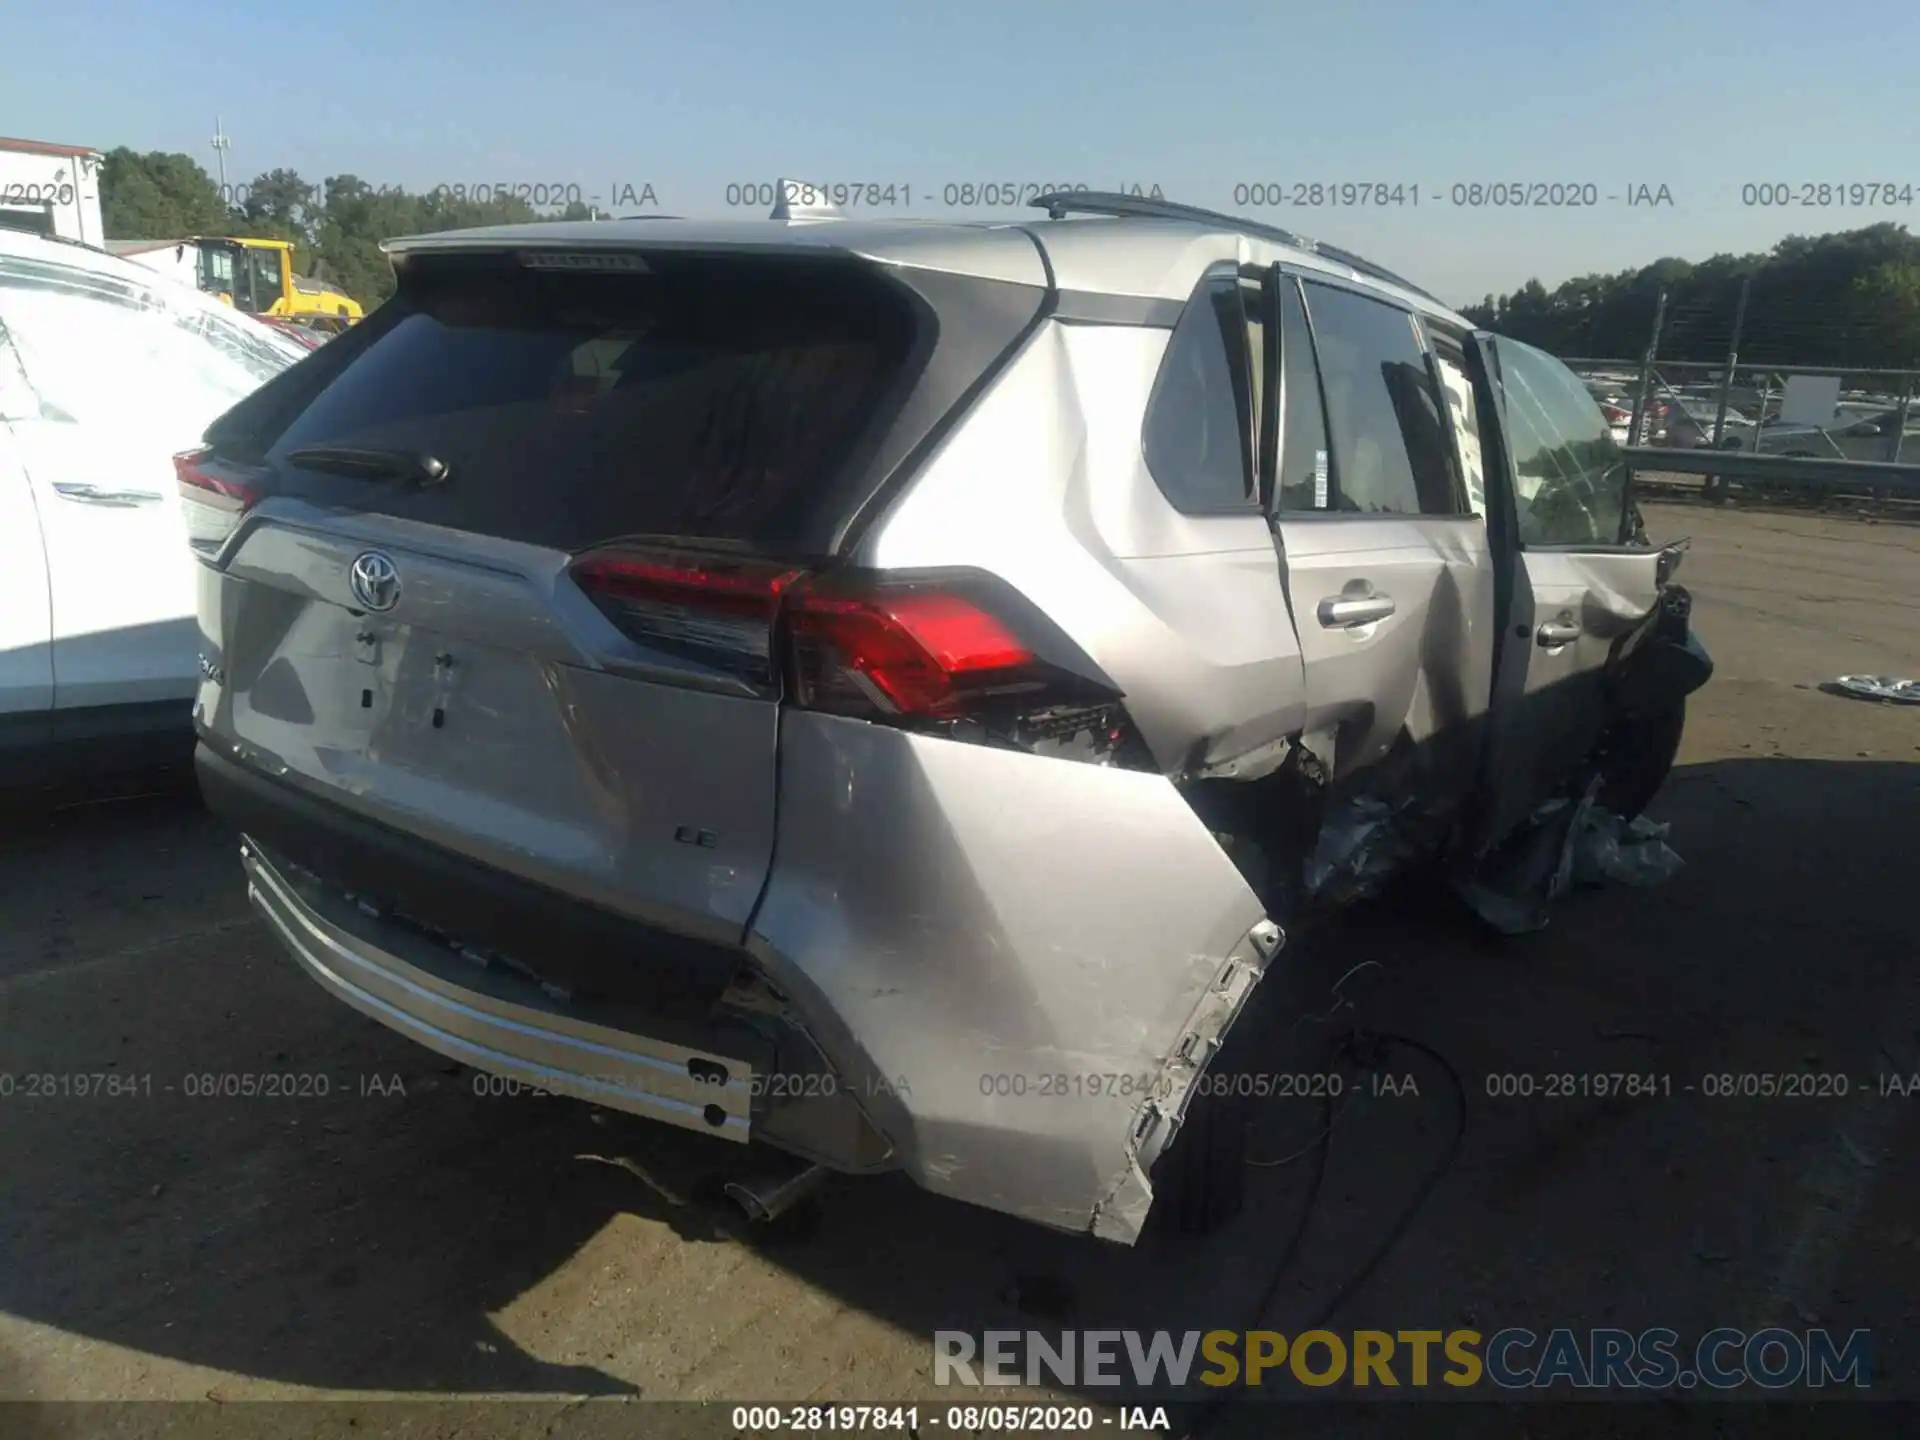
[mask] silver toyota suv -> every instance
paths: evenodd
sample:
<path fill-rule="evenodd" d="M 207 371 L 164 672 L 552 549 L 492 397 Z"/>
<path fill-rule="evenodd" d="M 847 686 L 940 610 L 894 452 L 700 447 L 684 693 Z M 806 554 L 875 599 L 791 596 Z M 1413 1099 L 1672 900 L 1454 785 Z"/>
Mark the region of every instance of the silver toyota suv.
<path fill-rule="evenodd" d="M 311 976 L 340 999 L 441 1054 L 527 1085 L 783 1153 L 797 1174 L 902 1170 L 926 1189 L 1056 1227 L 1133 1244 L 1153 1207 L 1203 1229 L 1238 1207 L 1245 1068 L 1258 1058 L 1250 998 L 1272 994 L 1356 815 L 1387 817 L 1400 853 L 1469 869 L 1522 829 L 1542 801 L 1603 782 L 1617 811 L 1637 812 L 1671 766 L 1686 696 L 1708 673 L 1665 551 L 1639 538 L 1621 457 L 1592 398 L 1556 359 L 1473 328 L 1434 298 L 1355 256 L 1237 218 L 1134 197 L 1048 195 L 1045 219 L 992 223 L 869 222 L 781 207 L 770 220 L 543 223 L 390 241 L 397 297 L 225 415 L 176 466 L 201 570 L 200 776 L 208 803 L 238 824 L 251 899 Z"/>

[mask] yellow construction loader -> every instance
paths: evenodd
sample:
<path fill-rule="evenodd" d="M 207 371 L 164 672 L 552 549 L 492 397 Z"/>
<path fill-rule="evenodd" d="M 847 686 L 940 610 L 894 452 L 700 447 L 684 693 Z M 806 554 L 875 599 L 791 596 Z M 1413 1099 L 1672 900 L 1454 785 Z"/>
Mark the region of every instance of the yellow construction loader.
<path fill-rule="evenodd" d="M 364 308 L 357 301 L 332 286 L 293 273 L 292 242 L 273 239 L 197 236 L 179 240 L 108 242 L 108 248 L 126 258 L 190 284 L 252 315 L 293 319 L 343 328 L 364 318 Z"/>

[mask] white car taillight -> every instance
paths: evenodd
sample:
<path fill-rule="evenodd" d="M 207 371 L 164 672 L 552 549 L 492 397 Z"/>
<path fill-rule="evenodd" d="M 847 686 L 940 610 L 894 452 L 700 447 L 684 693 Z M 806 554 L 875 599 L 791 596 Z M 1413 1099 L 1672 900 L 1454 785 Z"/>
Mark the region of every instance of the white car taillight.
<path fill-rule="evenodd" d="M 212 451 L 197 449 L 176 454 L 173 458 L 182 502 L 181 507 L 190 546 L 201 556 L 214 557 L 237 527 L 243 516 L 262 497 L 256 489 L 235 479 L 212 473 L 205 465 Z"/>

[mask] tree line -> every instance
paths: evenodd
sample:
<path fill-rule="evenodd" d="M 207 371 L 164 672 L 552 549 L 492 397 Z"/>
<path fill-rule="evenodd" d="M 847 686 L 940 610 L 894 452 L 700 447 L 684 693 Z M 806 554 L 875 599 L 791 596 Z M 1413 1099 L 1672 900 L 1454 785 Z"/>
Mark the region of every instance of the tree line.
<path fill-rule="evenodd" d="M 1920 241 L 1901 225 L 1884 223 L 1853 231 L 1786 238 L 1765 253 L 1721 254 L 1697 264 L 1669 256 L 1633 270 L 1575 277 L 1548 291 L 1537 279 L 1463 310 L 1473 322 L 1563 356 L 1626 358 L 1640 356 L 1649 341 L 1661 292 L 1668 296 L 1659 350 L 1665 360 L 1724 361 L 1743 283 L 1750 286 L 1740 348 L 1741 362 L 1891 368 L 1920 367 Z M 594 212 L 582 203 L 543 212 L 517 196 L 475 200 L 373 184 L 347 173 L 312 184 L 290 169 L 272 169 L 235 190 L 241 203 L 230 203 L 207 170 L 185 153 L 135 152 L 122 146 L 105 155 L 100 184 L 104 226 L 113 240 L 168 239 L 193 234 L 228 234 L 292 240 L 300 273 L 326 279 L 371 308 L 392 293 L 395 277 L 378 243 L 393 236 L 540 219 L 588 219 Z"/>
<path fill-rule="evenodd" d="M 583 203 L 541 212 L 521 198 L 457 199 L 443 192 L 416 193 L 392 186 L 375 186 L 353 174 L 332 175 L 315 185 L 290 169 L 273 169 L 230 191 L 240 202 L 233 204 L 206 170 L 188 154 L 156 152 L 137 153 L 123 146 L 104 155 L 100 179 L 102 222 L 112 240 L 173 239 L 193 235 L 225 235 L 293 241 L 298 272 L 327 280 L 371 309 L 392 294 L 395 276 L 378 243 L 394 236 L 544 219 L 589 219 L 593 211 Z"/>
<path fill-rule="evenodd" d="M 1749 287 L 1739 346 L 1741 364 L 1798 364 L 1892 369 L 1920 367 L 1920 241 L 1901 224 L 1885 223 L 1821 236 L 1789 236 L 1764 253 L 1718 255 L 1699 263 L 1667 257 L 1636 269 L 1573 278 L 1548 291 L 1536 278 L 1514 291 L 1462 309 L 1474 323 L 1565 357 L 1627 358 L 1640 356 L 1650 342 L 1661 292 L 1668 296 L 1658 352 L 1662 359 L 1725 362 L 1744 283 Z"/>

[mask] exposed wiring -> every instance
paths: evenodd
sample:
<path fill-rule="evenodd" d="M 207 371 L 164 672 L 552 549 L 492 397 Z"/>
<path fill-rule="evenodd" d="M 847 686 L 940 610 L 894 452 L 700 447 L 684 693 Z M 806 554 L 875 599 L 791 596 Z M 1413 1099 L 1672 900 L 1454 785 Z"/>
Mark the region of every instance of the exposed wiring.
<path fill-rule="evenodd" d="M 1456 1163 L 1464 1144 L 1468 1122 L 1468 1091 L 1456 1068 L 1434 1048 L 1414 1038 L 1375 1031 L 1373 1038 L 1384 1043 L 1389 1050 L 1395 1045 L 1418 1051 L 1440 1066 L 1455 1094 L 1455 1128 L 1444 1153 L 1431 1170 L 1390 1231 L 1363 1266 L 1349 1278 L 1313 1319 L 1307 1328 L 1324 1328 L 1344 1305 L 1365 1284 L 1405 1236 L 1435 1190 Z"/>
<path fill-rule="evenodd" d="M 1338 1312 L 1371 1277 L 1402 1240 L 1442 1180 L 1456 1163 L 1467 1133 L 1468 1090 L 1455 1067 L 1436 1050 L 1422 1041 L 1390 1032 L 1349 1030 L 1340 1048 L 1344 1057 L 1357 1061 L 1363 1070 L 1376 1071 L 1394 1046 L 1406 1047 L 1428 1057 L 1441 1068 L 1455 1093 L 1456 1124 L 1446 1150 L 1425 1177 L 1380 1244 L 1302 1329 L 1324 1329 Z M 1323 1096 L 1323 1125 L 1319 1135 L 1304 1151 L 1280 1161 L 1247 1163 L 1277 1167 L 1310 1152 L 1318 1152 L 1313 1175 L 1296 1225 L 1278 1259 L 1247 1329 L 1260 1329 L 1292 1270 L 1317 1207 L 1328 1169 L 1332 1134 L 1337 1113 L 1332 1095 Z M 1182 1433 L 1184 1440 L 1200 1440 L 1233 1405 L 1245 1402 L 1226 1396 L 1208 1401 Z"/>
<path fill-rule="evenodd" d="M 1249 1160 L 1245 1163 L 1252 1168 L 1279 1168 L 1304 1157 L 1330 1135 L 1347 1102 L 1343 1097 L 1337 1107 L 1330 1102 L 1323 1109 L 1325 1124 L 1318 1134 L 1304 1146 L 1288 1155 L 1274 1160 Z M 1348 969 L 1330 988 L 1336 1002 L 1324 1013 L 1306 1014 L 1296 1020 L 1291 1030 L 1296 1030 L 1308 1022 L 1327 1023 L 1342 1010 L 1354 1007 L 1341 988 L 1356 974 L 1368 968 L 1383 969 L 1378 961 L 1364 960 Z"/>

